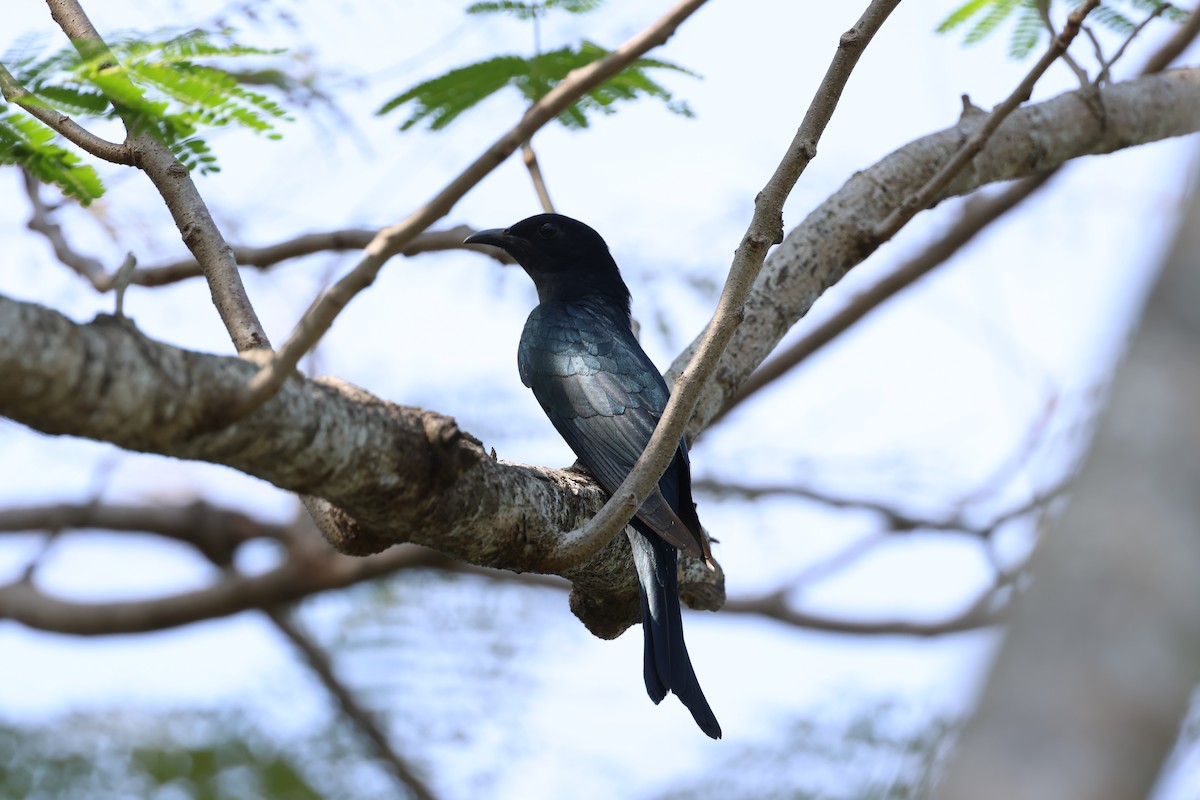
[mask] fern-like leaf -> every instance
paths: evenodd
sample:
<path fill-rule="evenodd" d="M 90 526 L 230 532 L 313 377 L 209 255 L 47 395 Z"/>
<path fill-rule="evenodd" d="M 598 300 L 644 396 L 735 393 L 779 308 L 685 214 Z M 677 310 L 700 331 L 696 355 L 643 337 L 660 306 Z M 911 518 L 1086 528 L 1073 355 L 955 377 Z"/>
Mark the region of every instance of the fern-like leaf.
<path fill-rule="evenodd" d="M 146 132 L 161 140 L 187 167 L 204 173 L 218 170 L 214 154 L 199 134 L 205 127 L 240 126 L 271 138 L 280 138 L 273 123 L 288 118 L 285 110 L 264 94 L 245 88 L 235 75 L 203 59 L 222 63 L 245 56 L 275 57 L 279 52 L 217 40 L 207 32 L 196 30 L 158 38 L 123 35 L 111 37 L 109 51 L 81 54 L 73 46 L 44 57 L 32 57 L 33 42 L 23 43 L 20 49 L 11 49 L 10 71 L 28 93 L 28 99 L 71 114 L 109 119 L 120 116 L 135 133 Z"/>
<path fill-rule="evenodd" d="M 543 16 L 548 10 L 559 10 L 574 14 L 588 13 L 597 9 L 603 4 L 604 0 L 545 0 L 545 2 L 520 2 L 516 0 L 491 0 L 474 3 L 467 7 L 466 13 L 472 15 L 506 14 L 522 21 L 528 21 Z"/>
<path fill-rule="evenodd" d="M 1133 32 L 1137 26 L 1135 22 L 1124 14 L 1109 6 L 1101 5 L 1091 12 L 1090 18 L 1096 22 L 1112 30 L 1127 36 Z"/>
<path fill-rule="evenodd" d="M 936 33 L 946 33 L 962 25 L 993 2 L 993 0 L 970 0 L 963 5 L 956 9 L 937 26 Z"/>
<path fill-rule="evenodd" d="M 964 37 L 964 44 L 973 45 L 989 37 L 1006 21 L 1016 15 L 1016 21 L 1009 43 L 1009 56 L 1019 59 L 1027 57 L 1037 46 L 1046 30 L 1037 0 L 967 0 L 947 16 L 935 29 L 940 33 L 947 33 L 975 19 L 974 24 Z M 1179 22 L 1186 20 L 1189 12 L 1159 0 L 1108 0 L 1092 11 L 1089 18 L 1097 24 L 1124 36 L 1132 34 L 1138 28 L 1134 19 L 1138 14 L 1131 15 L 1116 6 L 1124 4 L 1135 11 L 1145 15 L 1167 6 L 1160 14 L 1168 20 Z"/>
<path fill-rule="evenodd" d="M 461 114 L 501 89 L 529 73 L 528 60 L 517 56 L 498 56 L 491 59 L 455 69 L 443 75 L 417 85 L 391 99 L 380 108 L 377 114 L 383 115 L 411 102 L 415 106 L 411 114 L 401 125 L 401 130 L 407 130 L 427 120 L 432 130 L 442 130 Z"/>
<path fill-rule="evenodd" d="M 54 143 L 54 133 L 31 117 L 19 112 L 11 112 L 0 116 L 0 164 L 21 166 L 43 182 L 55 184 L 67 195 L 75 198 L 85 206 L 102 195 L 105 189 L 94 167 L 82 164 L 76 155 Z"/>
<path fill-rule="evenodd" d="M 1039 11 L 1034 5 L 1025 5 L 1020 11 L 1012 34 L 1010 38 L 1008 53 L 1009 57 L 1015 59 L 1022 59 L 1029 55 L 1037 46 L 1042 37 L 1049 34 Z"/>
<path fill-rule="evenodd" d="M 413 87 L 385 103 L 377 113 L 383 116 L 411 102 L 412 109 L 399 128 L 405 131 L 425 121 L 433 131 L 443 129 L 469 109 L 506 87 L 516 88 L 530 104 L 538 101 L 563 80 L 570 72 L 607 56 L 609 50 L 585 40 L 579 46 L 562 48 L 529 58 L 507 55 L 459 68 Z M 691 117 L 691 110 L 684 104 L 676 102 L 669 90 L 649 77 L 648 70 L 666 70 L 694 76 L 693 72 L 669 62 L 650 59 L 639 59 L 609 80 L 590 91 L 560 114 L 558 122 L 571 129 L 587 128 L 589 112 L 612 113 L 615 102 L 645 96 L 661 99 L 673 113 Z"/>
<path fill-rule="evenodd" d="M 982 18 L 978 20 L 973 28 L 969 31 L 964 39 L 964 43 L 969 45 L 978 43 L 994 32 L 1016 9 L 1018 5 L 1018 0 L 993 0 L 984 11 Z"/>
<path fill-rule="evenodd" d="M 507 14 L 523 21 L 531 20 L 540 15 L 543 7 L 541 3 L 527 3 L 514 0 L 496 0 L 489 2 L 476 2 L 467 7 L 466 13 L 470 15 Z"/>

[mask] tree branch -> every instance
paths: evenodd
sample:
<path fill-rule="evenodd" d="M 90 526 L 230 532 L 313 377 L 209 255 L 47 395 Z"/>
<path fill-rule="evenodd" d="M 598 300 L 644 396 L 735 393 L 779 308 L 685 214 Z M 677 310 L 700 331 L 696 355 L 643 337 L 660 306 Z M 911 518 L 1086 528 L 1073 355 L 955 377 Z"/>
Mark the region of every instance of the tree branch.
<path fill-rule="evenodd" d="M 537 156 L 530 142 L 527 141 L 521 145 L 523 160 L 529 174 L 543 211 L 547 213 L 555 213 L 555 209 L 551 200 L 546 183 L 542 174 Z"/>
<path fill-rule="evenodd" d="M 247 541 L 264 538 L 285 542 L 290 538 L 287 527 L 263 522 L 237 511 L 215 507 L 200 501 L 183 506 L 165 507 L 92 503 L 55 505 L 0 509 L 0 534 L 41 530 L 57 531 L 93 528 L 110 531 L 151 533 L 191 545 L 217 565 L 231 564 L 234 551 Z"/>
<path fill-rule="evenodd" d="M 786 374 L 879 306 L 948 260 L 979 233 L 1040 188 L 1058 171 L 1055 169 L 1024 179 L 996 196 L 965 207 L 959 220 L 936 242 L 852 299 L 840 310 L 750 375 L 743 385 L 710 422 L 714 424 L 740 404 Z"/>
<path fill-rule="evenodd" d="M 937 622 L 915 622 L 908 620 L 859 620 L 835 618 L 798 611 L 787 602 L 787 592 L 782 590 L 752 599 L 729 599 L 721 613 L 748 614 L 762 616 L 791 626 L 814 630 L 855 635 L 899 635 L 925 637 L 941 636 L 995 625 L 1003 622 L 1003 613 L 990 609 L 995 592 L 990 588 L 976 602 L 959 614 Z"/>
<path fill-rule="evenodd" d="M 884 218 L 895 206 L 895 198 L 918 190 L 982 123 L 978 115 L 965 115 L 955 126 L 907 144 L 867 169 L 854 174 L 847 183 L 808 215 L 769 256 L 747 300 L 745 318 L 699 400 L 687 434 L 692 438 L 705 428 L 746 379 L 820 295 L 878 248 L 872 237 L 872 221 Z M 1089 90 L 1072 92 L 1015 110 L 990 138 L 986 147 L 933 202 L 967 193 L 985 184 L 1042 173 L 1078 156 L 1106 153 L 1200 130 L 1200 68 L 1186 68 Z M 694 341 L 674 362 L 667 374 L 668 384 L 688 362 L 697 345 Z"/>
<path fill-rule="evenodd" d="M 323 252 L 361 250 L 373 239 L 377 232 L 371 229 L 342 229 L 305 234 L 266 246 L 232 245 L 233 254 L 240 267 L 255 267 L 265 270 L 284 261 Z M 468 250 L 488 255 L 503 264 L 510 265 L 517 263 L 509 255 L 495 248 L 462 244 L 464 239 L 477 231 L 473 227 L 460 225 L 445 230 L 427 231 L 418 235 L 397 254 L 409 257 L 425 253 L 453 250 Z M 147 287 L 158 286 L 180 281 L 202 274 L 194 259 L 184 259 L 136 270 L 132 282 Z"/>
<path fill-rule="evenodd" d="M 108 441 L 127 449 L 227 465 L 302 495 L 316 495 L 336 505 L 324 533 L 341 552 L 362 555 L 402 542 L 423 543 L 471 564 L 523 571 L 559 573 L 573 582 L 572 607 L 593 632 L 612 638 L 638 618 L 637 586 L 625 540 L 616 541 L 590 562 L 561 567 L 559 532 L 577 527 L 601 506 L 604 495 L 589 479 L 573 472 L 510 464 L 492 459 L 476 439 L 460 431 L 452 418 L 419 409 L 388 404 L 351 385 L 331 379 L 311 381 L 296 375 L 270 402 L 242 422 L 212 431 L 212 414 L 255 370 L 244 359 L 187 352 L 147 339 L 126 322 L 106 316 L 80 326 L 54 311 L 0 297 L 0 373 L 13 378 L 0 383 L 0 414 L 47 433 L 81 436 Z M 685 576 L 686 599 L 716 609 L 724 598 L 719 574 Z"/>
<path fill-rule="evenodd" d="M 987 116 L 983 122 L 968 138 L 953 156 L 915 192 L 907 196 L 873 231 L 877 247 L 892 237 L 920 211 L 928 207 L 946 188 L 950 183 L 984 147 L 991 136 L 1005 119 L 1020 105 L 1028 100 L 1036 83 L 1053 62 L 1064 55 L 1078 32 L 1084 18 L 1099 4 L 1099 0 L 1086 0 L 1069 15 L 1062 31 L 1054 37 L 1046 51 L 1013 92 Z"/>
<path fill-rule="evenodd" d="M 201 266 L 210 288 L 213 302 L 238 352 L 269 349 L 270 344 L 246 293 L 232 255 L 187 170 L 162 142 L 146 131 L 139 131 L 123 116 L 127 134 L 127 146 L 132 154 L 132 163 L 144 172 L 159 192 L 187 246 Z M 101 54 L 113 55 L 76 0 L 47 0 L 51 15 L 79 52 L 86 57 Z M 120 114 L 120 104 L 114 104 Z"/>
<path fill-rule="evenodd" d="M 23 88 L 6 68 L 0 63 L 0 93 L 5 101 L 14 103 L 38 120 L 86 152 L 103 160 L 122 165 L 134 164 L 132 151 L 127 143 L 115 143 L 91 133 L 66 115 L 46 105 Z"/>
<path fill-rule="evenodd" d="M 223 568 L 212 585 L 202 590 L 117 602 L 87 603 L 63 600 L 37 589 L 28 577 L 0 589 L 0 619 L 10 619 L 40 630 L 75 635 L 114 635 L 160 630 L 257 609 L 273 616 L 285 605 L 323 591 L 338 589 L 408 569 L 428 569 L 563 591 L 571 585 L 555 577 L 475 567 L 429 549 L 404 544 L 374 555 L 354 559 L 331 551 L 306 530 L 251 519 L 239 512 L 198 503 L 175 507 L 146 507 L 92 503 L 37 506 L 0 511 L 0 533 L 51 530 L 97 529 L 151 533 L 191 544 L 221 567 L 229 567 L 235 549 L 252 538 L 271 538 L 286 544 L 286 562 L 266 573 L 248 577 Z M 727 601 L 734 613 L 759 614 L 790 625 L 823 631 L 870 635 L 903 634 L 933 636 L 995 622 L 994 614 L 965 612 L 935 624 L 900 620 L 858 621 L 795 611 L 786 604 L 786 589 L 759 597 Z M 811 579 L 810 572 L 827 573 L 832 565 L 823 563 L 805 573 L 804 581 Z M 693 601 L 701 583 L 687 587 Z"/>
<path fill-rule="evenodd" d="M 265 270 L 284 261 L 318 253 L 362 249 L 377 233 L 371 229 L 339 229 L 305 234 L 265 246 L 234 245 L 230 248 L 239 267 L 256 267 Z M 48 239 L 59 261 L 87 280 L 97 291 L 106 292 L 114 289 L 117 271 L 109 272 L 101 261 L 78 251 L 68 242 L 62 228 L 53 219 L 51 210 L 40 197 L 39 182 L 27 174 L 25 183 L 32 210 L 27 227 Z M 516 264 L 512 257 L 495 248 L 463 244 L 463 239 L 475 232 L 470 226 L 460 225 L 449 229 L 421 233 L 399 254 L 410 257 L 424 253 L 452 250 L 469 250 L 487 255 L 506 265 Z M 203 271 L 195 258 L 186 258 L 157 265 L 134 269 L 130 277 L 130 284 L 148 287 L 157 287 L 203 276 Z"/>
<path fill-rule="evenodd" d="M 891 531 L 908 532 L 916 530 L 927 530 L 964 533 L 983 539 L 991 537 L 997 529 L 1018 518 L 1034 512 L 1066 494 L 1070 485 L 1069 477 L 996 515 L 984 525 L 974 524 L 960 513 L 941 517 L 918 517 L 881 502 L 855 498 L 839 497 L 793 485 L 748 485 L 699 479 L 693 483 L 695 489 L 717 495 L 736 496 L 746 499 L 774 496 L 797 497 L 841 509 L 860 510 L 879 515 L 884 519 Z"/>

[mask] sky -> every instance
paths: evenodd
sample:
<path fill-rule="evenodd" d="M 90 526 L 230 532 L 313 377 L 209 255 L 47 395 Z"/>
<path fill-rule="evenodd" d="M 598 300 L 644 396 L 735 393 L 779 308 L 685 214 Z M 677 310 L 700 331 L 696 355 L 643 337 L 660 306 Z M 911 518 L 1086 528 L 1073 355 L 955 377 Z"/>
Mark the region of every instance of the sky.
<path fill-rule="evenodd" d="M 1085 444 L 1089 421 L 1169 235 L 1191 168 L 1192 142 L 1169 142 L 1078 162 L 954 258 L 702 437 L 692 456 L 697 476 L 741 482 L 787 483 L 939 517 L 984 485 L 994 489 L 964 512 L 982 522 L 1064 476 Z M 985 631 L 927 640 L 818 634 L 743 616 L 688 613 L 685 623 L 691 657 L 727 738 L 709 743 L 673 698 L 656 708 L 642 694 L 640 631 L 607 642 L 592 638 L 570 615 L 563 594 L 538 590 L 516 599 L 505 590 L 468 583 L 464 603 L 496 603 L 536 629 L 515 637 L 514 695 L 461 739 L 431 736 L 438 787 L 460 797 L 485 782 L 494 797 L 653 796 L 750 747 L 770 745 L 796 719 L 847 720 L 887 705 L 907 726 L 965 708 L 982 677 L 996 637 Z M 654 55 L 697 72 L 662 79 L 696 114 L 688 120 L 649 100 L 577 132 L 549 126 L 533 140 L 558 210 L 585 220 L 605 236 L 632 289 L 647 351 L 663 369 L 705 324 L 754 200 L 789 142 L 843 30 L 855 21 L 860 4 L 713 0 Z M 338 106 L 298 110 L 279 143 L 235 131 L 211 136 L 223 170 L 197 183 L 230 241 L 262 244 L 311 230 L 388 225 L 425 201 L 521 115 L 518 96 L 495 97 L 443 133 L 395 131 L 401 118 L 373 116 L 382 102 L 415 82 L 489 54 L 530 51 L 531 31 L 515 21 L 469 19 L 455 3 L 294 2 L 295 26 L 241 24 L 246 43 L 286 49 L 319 69 Z M 508 460 L 561 466 L 573 460 L 516 376 L 515 343 L 536 295 L 526 276 L 470 253 L 449 253 L 393 261 L 339 319 L 315 356 L 317 372 L 337 375 L 391 401 L 441 410 Z M 246 705 L 281 728 L 302 727 L 327 714 L 327 703 L 271 626 L 250 614 L 150 635 L 85 639 L 46 635 L 0 621 L 0 710 L 6 720 L 44 720 L 80 708 Z M 788 230 L 849 177 L 912 139 L 954 125 L 964 93 L 985 109 L 1005 98 L 1031 64 L 1006 59 L 1004 34 L 973 48 L 933 32 L 954 2 L 903 3 L 865 53 L 811 164 L 783 210 Z M 125 502 L 178 503 L 201 497 L 282 521 L 295 510 L 287 494 L 222 468 L 125 453 L 91 442 L 42 436 L 0 421 L 0 506 L 92 497 Z M 922 532 L 887 540 L 841 571 L 791 593 L 797 607 L 851 618 L 941 620 L 968 604 L 990 577 L 986 555 L 966 537 Z M 793 585 L 811 565 L 878 531 L 879 519 L 795 499 L 736 502 L 700 497 L 700 517 L 717 536 L 730 598 Z M 55 543 L 38 574 L 45 588 L 82 600 L 148 596 L 202 585 L 212 575 L 180 547 L 142 537 L 85 534 Z M 91 209 L 62 212 L 75 245 L 115 265 L 132 248 L 145 266 L 182 253 L 177 233 L 141 175 L 111 171 L 109 195 Z M 23 230 L 28 212 L 16 173 L 0 169 L 0 293 L 54 306 L 81 322 L 112 305 L 54 261 L 45 243 Z M 201 283 L 194 281 L 162 289 L 130 289 L 125 309 L 149 336 L 192 349 L 228 354 L 231 347 Z M 244 280 L 272 340 L 281 342 L 317 290 L 353 263 L 352 255 L 323 255 Z M 788 337 L 797 337 L 939 234 L 961 206 L 954 200 L 924 214 L 827 294 Z M 459 203 L 441 225 L 504 226 L 540 210 L 519 159 L 510 159 Z M 611 3 L 593 15 L 551 17 L 540 30 L 546 50 L 584 37 L 614 47 L 659 15 L 667 4 Z M 84 2 L 101 33 L 205 24 L 226 5 L 198 0 L 150 4 Z M 0 53 L 31 30 L 60 45 L 42 2 L 10 0 L 0 32 Z M 333 638 L 353 614 L 353 594 L 306 605 L 306 621 Z M 10 580 L 41 546 L 35 536 L 0 539 L 0 580 Z M 480 697 L 467 651 L 447 649 L 456 681 L 442 690 L 457 703 Z M 998 536 L 1000 559 L 1018 560 L 1030 545 L 1028 526 L 1013 525 Z M 1034 101 L 1074 88 L 1074 75 L 1057 64 L 1034 92 Z M 388 667 L 356 652 L 345 667 L 368 686 Z M 1035 429 L 1037 444 L 1015 470 L 1005 467 Z M 244 555 L 245 568 L 260 568 L 274 556 L 262 548 Z M 486 765 L 505 746 L 519 752 L 506 769 Z M 1123 75 L 1140 63 L 1144 48 L 1134 43 Z M 424 599 L 457 597 L 451 589 L 429 588 Z"/>

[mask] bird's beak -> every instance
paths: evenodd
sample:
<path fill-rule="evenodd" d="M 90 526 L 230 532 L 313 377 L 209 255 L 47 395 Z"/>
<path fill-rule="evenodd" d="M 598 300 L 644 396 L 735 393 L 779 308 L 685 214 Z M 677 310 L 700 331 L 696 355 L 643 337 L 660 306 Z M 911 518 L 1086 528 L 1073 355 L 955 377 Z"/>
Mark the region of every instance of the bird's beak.
<path fill-rule="evenodd" d="M 511 236 L 506 229 L 487 229 L 475 233 L 464 239 L 464 244 L 474 244 L 491 245 L 509 251 L 516 240 L 516 237 Z"/>

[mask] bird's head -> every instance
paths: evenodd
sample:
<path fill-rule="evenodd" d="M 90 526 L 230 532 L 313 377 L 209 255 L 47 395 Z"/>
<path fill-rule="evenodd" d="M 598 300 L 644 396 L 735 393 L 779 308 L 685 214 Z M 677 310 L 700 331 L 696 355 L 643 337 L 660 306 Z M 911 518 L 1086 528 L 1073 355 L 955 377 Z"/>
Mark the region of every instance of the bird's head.
<path fill-rule="evenodd" d="M 615 301 L 627 312 L 629 308 L 629 292 L 603 238 L 589 226 L 577 220 L 557 214 L 539 214 L 523 220 L 505 229 L 492 229 L 480 231 L 466 238 L 463 243 L 491 245 L 502 249 L 514 258 L 532 278 L 538 290 L 540 300 L 576 300 L 592 295 L 606 296 Z"/>

